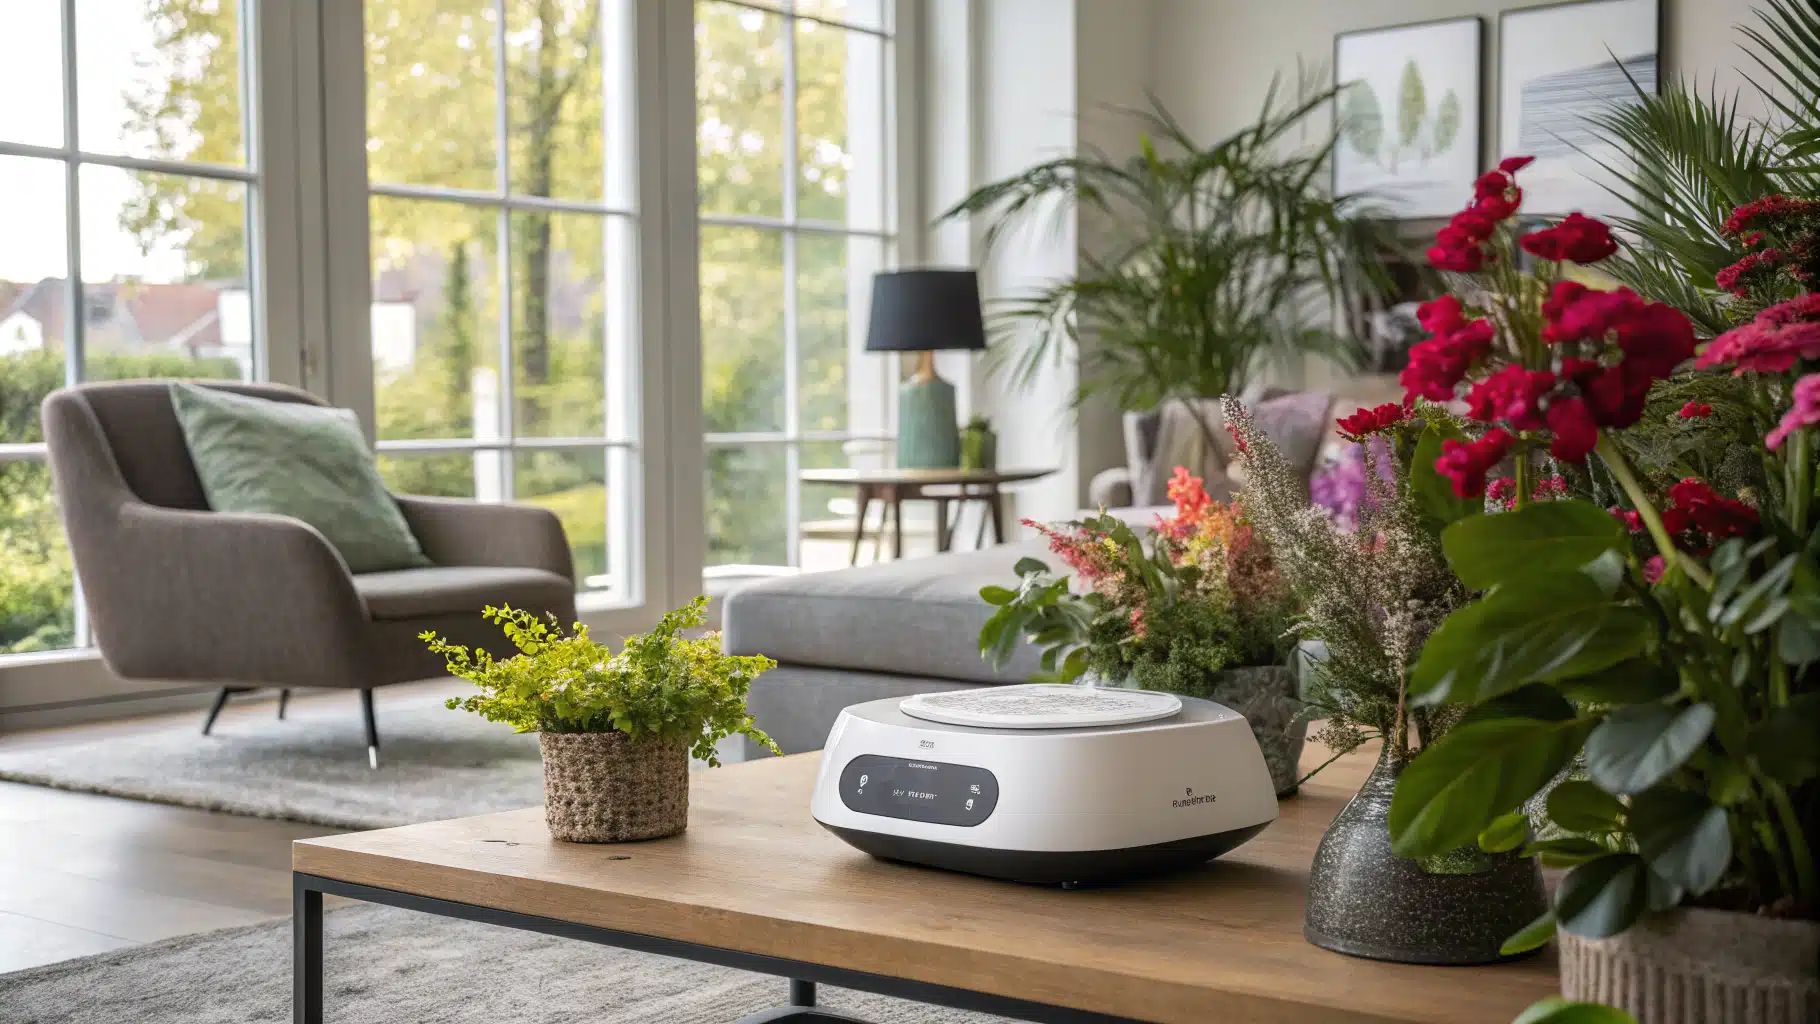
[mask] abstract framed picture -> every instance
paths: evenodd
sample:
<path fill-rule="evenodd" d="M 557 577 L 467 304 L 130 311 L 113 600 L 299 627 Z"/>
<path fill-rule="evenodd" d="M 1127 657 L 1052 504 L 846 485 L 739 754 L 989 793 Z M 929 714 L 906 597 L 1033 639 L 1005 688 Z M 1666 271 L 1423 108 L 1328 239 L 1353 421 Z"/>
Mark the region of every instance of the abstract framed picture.
<path fill-rule="evenodd" d="M 1342 86 L 1336 98 L 1337 141 L 1332 159 L 1336 194 L 1367 193 L 1393 218 L 1408 219 L 1448 216 L 1470 199 L 1472 183 L 1480 171 L 1481 129 L 1482 22 L 1475 16 L 1339 34 L 1335 40 L 1335 80 Z"/>
<path fill-rule="evenodd" d="M 1559 217 L 1575 210 L 1598 216 L 1627 213 L 1626 203 L 1612 190 L 1624 191 L 1620 173 L 1629 174 L 1622 150 L 1610 143 L 1591 118 L 1637 101 L 1637 90 L 1657 92 L 1661 25 L 1661 0 L 1579 0 L 1567 3 L 1501 12 L 1499 24 L 1499 156 L 1530 155 L 1537 159 L 1521 173 L 1525 213 Z"/>

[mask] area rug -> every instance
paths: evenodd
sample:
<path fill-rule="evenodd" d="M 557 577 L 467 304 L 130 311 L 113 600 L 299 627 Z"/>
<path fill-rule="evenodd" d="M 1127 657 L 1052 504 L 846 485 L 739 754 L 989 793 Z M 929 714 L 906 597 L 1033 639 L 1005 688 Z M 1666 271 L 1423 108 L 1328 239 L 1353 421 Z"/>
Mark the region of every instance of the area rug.
<path fill-rule="evenodd" d="M 373 1024 L 723 1024 L 788 1000 L 783 979 L 374 905 L 355 905 L 325 914 L 325 1016 L 328 1021 Z M 0 1008 L 8 1024 L 240 1024 L 291 1020 L 291 934 L 289 920 L 190 936 L 0 976 Z M 824 987 L 820 999 L 827 1007 L 881 1024 L 989 1024 L 998 1018 Z"/>
<path fill-rule="evenodd" d="M 380 703 L 378 711 L 382 758 L 379 770 L 369 769 L 358 704 L 349 693 L 344 715 L 319 706 L 296 710 L 288 720 L 276 720 L 271 704 L 222 717 L 209 737 L 199 734 L 199 718 L 178 720 L 151 731 L 65 745 L 7 751 L 0 736 L 0 779 L 261 817 L 277 818 L 352 830 L 387 827 L 540 805 L 541 767 L 537 738 L 449 709 L 427 696 Z"/>

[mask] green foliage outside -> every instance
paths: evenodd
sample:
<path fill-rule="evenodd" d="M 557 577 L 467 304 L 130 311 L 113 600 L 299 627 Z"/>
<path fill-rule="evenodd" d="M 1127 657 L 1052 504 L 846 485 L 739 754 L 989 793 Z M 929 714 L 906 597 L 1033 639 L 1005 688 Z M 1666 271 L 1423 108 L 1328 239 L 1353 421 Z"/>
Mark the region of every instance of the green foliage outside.
<path fill-rule="evenodd" d="M 777 665 L 769 657 L 723 655 L 718 632 L 690 638 L 683 633 L 703 626 L 706 597 L 699 597 L 686 607 L 666 613 L 652 632 L 627 638 L 620 653 L 591 640 L 586 626 L 576 623 L 571 634 L 520 609 L 487 607 L 485 617 L 499 624 L 520 653 L 500 661 L 487 652 L 447 643 L 429 631 L 421 635 L 433 651 L 446 657 L 450 674 L 475 682 L 483 694 L 447 700 L 447 708 L 469 711 L 524 732 L 589 733 L 621 732 L 636 740 L 688 740 L 694 757 L 718 766 L 715 743 L 734 734 L 744 735 L 777 753 L 776 745 L 754 725 L 745 704 L 752 679 Z"/>

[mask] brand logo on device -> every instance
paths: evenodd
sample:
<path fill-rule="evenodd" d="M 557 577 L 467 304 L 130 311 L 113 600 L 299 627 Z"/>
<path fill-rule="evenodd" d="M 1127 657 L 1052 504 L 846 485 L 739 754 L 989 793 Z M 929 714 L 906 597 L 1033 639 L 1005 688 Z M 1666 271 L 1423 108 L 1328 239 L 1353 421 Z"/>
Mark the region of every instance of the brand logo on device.
<path fill-rule="evenodd" d="M 1192 788 L 1186 788 L 1184 798 L 1173 800 L 1171 806 L 1175 808 L 1187 808 L 1216 802 L 1217 796 L 1213 794 L 1206 794 L 1196 797 Z"/>
<path fill-rule="evenodd" d="M 919 740 L 919 749 L 934 749 L 935 745 L 935 741 L 927 739 Z"/>

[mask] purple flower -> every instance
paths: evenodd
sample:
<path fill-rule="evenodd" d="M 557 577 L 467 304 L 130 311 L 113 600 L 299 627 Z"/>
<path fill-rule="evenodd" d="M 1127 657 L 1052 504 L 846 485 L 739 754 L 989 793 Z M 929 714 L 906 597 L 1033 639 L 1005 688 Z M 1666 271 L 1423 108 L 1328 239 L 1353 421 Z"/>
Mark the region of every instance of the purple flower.
<path fill-rule="evenodd" d="M 1339 456 L 1324 463 L 1310 479 L 1310 493 L 1314 504 L 1327 510 L 1337 525 L 1348 532 L 1356 526 L 1359 510 L 1368 500 L 1365 449 L 1364 443 L 1347 444 Z M 1367 442 L 1374 447 L 1375 461 L 1380 478 L 1394 485 L 1394 472 L 1391 467 L 1389 443 L 1382 437 L 1373 437 Z"/>

